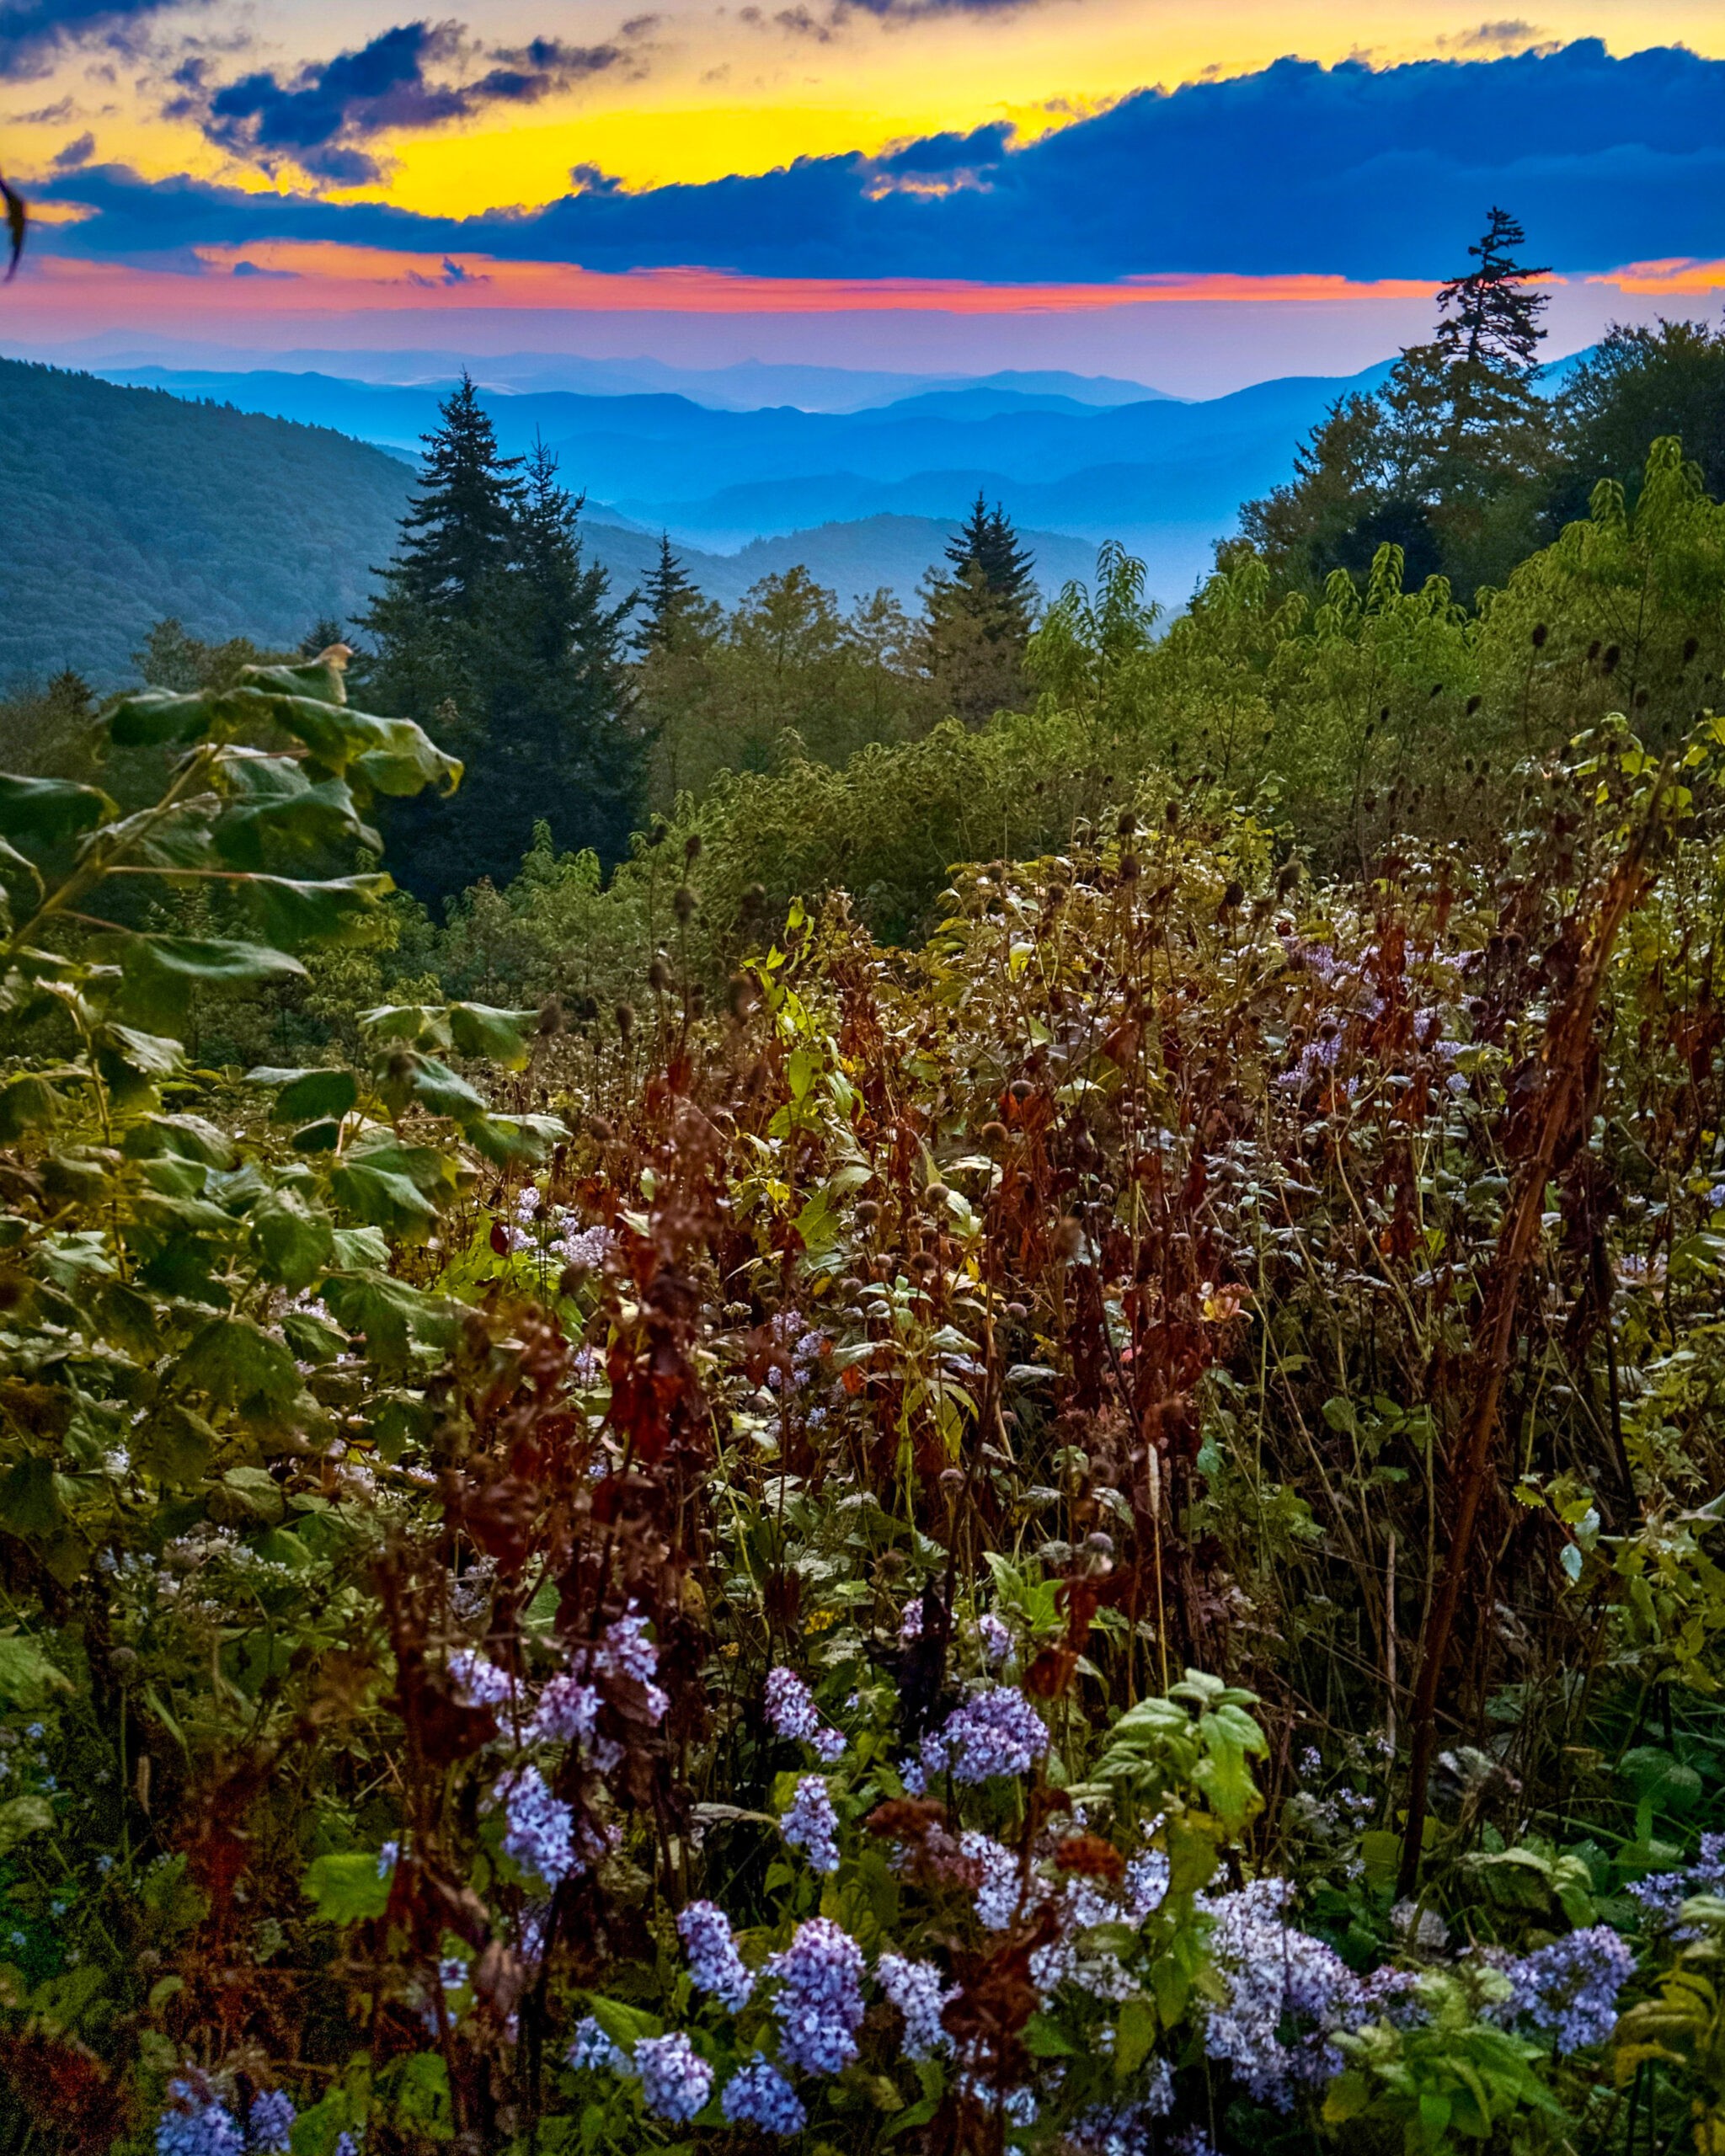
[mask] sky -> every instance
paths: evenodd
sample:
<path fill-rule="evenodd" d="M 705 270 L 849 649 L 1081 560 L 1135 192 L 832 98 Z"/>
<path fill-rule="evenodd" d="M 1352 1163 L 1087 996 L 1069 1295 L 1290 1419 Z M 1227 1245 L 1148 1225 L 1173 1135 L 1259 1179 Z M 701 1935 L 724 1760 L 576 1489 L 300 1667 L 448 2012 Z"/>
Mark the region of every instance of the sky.
<path fill-rule="evenodd" d="M 298 349 L 573 353 L 718 366 L 748 359 L 955 373 L 1060 366 L 1204 396 L 1274 374 L 1354 372 L 1421 334 L 1493 203 L 1526 225 L 1528 260 L 1550 270 L 1551 353 L 1583 347 L 1609 320 L 1717 317 L 1725 298 L 1725 4 L 1709 0 L 1536 0 L 1538 18 L 1488 19 L 1424 0 L 747 0 L 693 5 L 626 0 L 470 0 L 460 15 L 411 15 L 385 0 L 0 0 L 0 166 L 31 200 L 36 227 L 23 271 L 0 295 L 0 350 L 54 355 L 245 353 L 249 365 Z"/>

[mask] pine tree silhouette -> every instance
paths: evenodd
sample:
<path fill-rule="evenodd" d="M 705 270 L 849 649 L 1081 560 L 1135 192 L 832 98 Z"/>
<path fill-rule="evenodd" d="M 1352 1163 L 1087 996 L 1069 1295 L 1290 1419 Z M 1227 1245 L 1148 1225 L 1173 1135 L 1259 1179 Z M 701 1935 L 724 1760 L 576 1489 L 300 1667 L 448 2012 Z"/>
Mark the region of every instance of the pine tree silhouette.
<path fill-rule="evenodd" d="M 700 602 L 700 592 L 670 544 L 668 535 L 662 532 L 659 559 L 649 574 L 643 589 L 644 616 L 636 641 L 643 653 L 667 643 L 678 622 Z"/>
<path fill-rule="evenodd" d="M 500 456 L 492 420 L 479 403 L 473 378 L 464 369 L 457 388 L 440 405 L 441 427 L 425 437 L 419 492 L 412 496 L 402 524 L 402 547 L 385 574 L 393 591 L 419 606 L 437 611 L 468 605 L 485 574 L 509 560 L 523 490 L 518 475 L 523 459 Z"/>

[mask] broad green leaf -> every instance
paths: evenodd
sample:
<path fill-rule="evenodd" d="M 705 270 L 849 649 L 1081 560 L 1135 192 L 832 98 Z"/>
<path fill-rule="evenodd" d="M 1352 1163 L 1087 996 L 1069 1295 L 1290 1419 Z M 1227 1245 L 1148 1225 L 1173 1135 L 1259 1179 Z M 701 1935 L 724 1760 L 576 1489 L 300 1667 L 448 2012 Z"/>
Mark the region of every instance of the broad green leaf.
<path fill-rule="evenodd" d="M 269 1333 L 251 1319 L 234 1315 L 213 1321 L 198 1332 L 178 1361 L 177 1382 L 202 1393 L 222 1406 L 277 1416 L 285 1411 L 300 1390 L 300 1380 L 291 1350 L 283 1341 Z"/>
<path fill-rule="evenodd" d="M 377 914 L 382 899 L 394 888 L 391 878 L 381 873 L 318 880 L 298 879 L 271 875 L 253 875 L 238 887 L 240 894 L 270 943 L 299 948 L 323 946 L 337 947 L 361 940 Z"/>
<path fill-rule="evenodd" d="M 273 1121 L 285 1123 L 312 1118 L 340 1118 L 350 1112 L 357 1100 L 357 1084 L 352 1074 L 344 1069 L 285 1069 L 264 1066 L 248 1071 L 246 1082 L 280 1087 L 271 1113 Z"/>
<path fill-rule="evenodd" d="M 104 716 L 110 738 L 117 746 L 127 747 L 196 740 L 208 732 L 215 718 L 215 704 L 205 692 L 179 693 L 161 689 L 147 689 L 119 697 L 107 707 Z"/>
<path fill-rule="evenodd" d="M 73 1689 L 71 1679 L 29 1639 L 15 1632 L 0 1636 L 0 1700 L 17 1709 L 29 1710 L 42 1706 L 53 1693 L 70 1692 Z"/>
<path fill-rule="evenodd" d="M 323 1920 L 340 1925 L 379 1918 L 385 1913 L 391 1889 L 391 1871 L 382 1867 L 376 1852 L 360 1851 L 327 1854 L 313 1860 L 302 1876 L 302 1892 Z"/>
<path fill-rule="evenodd" d="M 457 1002 L 449 1005 L 449 1018 L 454 1049 L 468 1058 L 489 1059 L 511 1070 L 522 1068 L 527 1061 L 529 1043 L 537 1015 L 533 1011 L 499 1009 L 473 1003 Z"/>
<path fill-rule="evenodd" d="M 0 1143 L 13 1143 L 30 1131 L 51 1126 L 65 1111 L 66 1104 L 61 1096 L 45 1079 L 36 1074 L 26 1072 L 11 1080 L 0 1091 Z"/>
<path fill-rule="evenodd" d="M 329 1262 L 333 1247 L 333 1228 L 326 1217 L 314 1211 L 298 1191 L 280 1188 L 259 1203 L 250 1215 L 250 1241 L 269 1276 L 294 1294 L 307 1287 Z"/>
<path fill-rule="evenodd" d="M 56 1534 L 64 1519 L 64 1508 L 57 1477 L 50 1460 L 32 1454 L 19 1460 L 0 1477 L 0 1526 L 16 1534 L 39 1538 Z"/>
<path fill-rule="evenodd" d="M 168 1402 L 152 1414 L 135 1438 L 133 1450 L 138 1466 L 167 1483 L 180 1486 L 191 1486 L 201 1481 L 220 1444 L 218 1434 L 206 1419 L 181 1403 Z"/>
<path fill-rule="evenodd" d="M 408 1358 L 411 1341 L 419 1340 L 441 1349 L 454 1343 L 457 1307 L 446 1299 L 430 1295 L 383 1273 L 369 1273 L 330 1275 L 323 1284 L 320 1298 L 348 1332 L 364 1336 L 369 1354 L 387 1370 L 400 1369 Z"/>
<path fill-rule="evenodd" d="M 115 802 L 99 789 L 59 778 L 32 777 L 0 772 L 0 835 L 29 845 L 51 847 L 115 817 L 118 812 Z"/>

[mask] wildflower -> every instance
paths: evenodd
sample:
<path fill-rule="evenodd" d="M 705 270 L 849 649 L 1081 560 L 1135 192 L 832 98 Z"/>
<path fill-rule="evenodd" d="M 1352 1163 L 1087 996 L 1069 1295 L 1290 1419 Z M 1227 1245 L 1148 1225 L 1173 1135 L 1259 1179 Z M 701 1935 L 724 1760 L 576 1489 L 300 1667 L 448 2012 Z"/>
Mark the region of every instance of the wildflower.
<path fill-rule="evenodd" d="M 213 2096 L 181 2079 L 170 2081 L 168 2093 L 174 2107 L 164 2112 L 158 2125 L 155 2137 L 157 2156 L 242 2156 L 243 2143 L 239 2127 L 227 2108 Z"/>
<path fill-rule="evenodd" d="M 590 2015 L 576 2022 L 572 2041 L 566 2053 L 567 2063 L 576 2071 L 608 2071 L 621 2076 L 632 2072 L 630 2059 Z"/>
<path fill-rule="evenodd" d="M 1010 1629 L 1002 1620 L 991 1612 L 984 1614 L 978 1621 L 978 1630 L 984 1660 L 991 1667 L 1003 1663 L 1011 1658 L 1014 1649 L 1014 1641 Z"/>
<path fill-rule="evenodd" d="M 687 2122 L 703 2107 L 711 2092 L 713 2070 L 709 2063 L 695 2052 L 687 2036 L 679 2031 L 664 2036 L 638 2040 L 633 2048 L 634 2071 L 640 2076 L 646 2107 L 657 2116 L 677 2123 Z"/>
<path fill-rule="evenodd" d="M 876 1965 L 876 1977 L 889 2001 L 900 2011 L 905 2022 L 902 2057 L 914 2063 L 953 2048 L 953 2041 L 941 2019 L 945 2004 L 959 1993 L 959 1986 L 943 1988 L 940 1970 L 932 1963 L 888 1953 L 880 1956 Z"/>
<path fill-rule="evenodd" d="M 704 1900 L 691 1903 L 677 1919 L 677 1928 L 687 1956 L 692 1980 L 697 1990 L 713 1996 L 730 2012 L 739 2011 L 752 1994 L 754 1978 L 737 1951 L 728 1917 L 715 1903 Z"/>
<path fill-rule="evenodd" d="M 1010 1687 L 994 1687 L 978 1694 L 954 1711 L 942 1727 L 923 1741 L 922 1764 L 930 1775 L 946 1769 L 959 1784 L 977 1784 L 997 1776 L 1025 1773 L 1049 1748 L 1049 1734 L 1039 1715 L 1020 1691 Z"/>
<path fill-rule="evenodd" d="M 789 1668 L 779 1665 L 767 1673 L 764 1705 L 768 1721 L 779 1737 L 810 1744 L 824 1765 L 834 1764 L 846 1748 L 843 1735 L 824 1723 L 806 1683 Z"/>
<path fill-rule="evenodd" d="M 296 2115 L 296 2106 L 284 2090 L 275 2089 L 255 2095 L 248 2111 L 247 2138 L 249 2148 L 266 2156 L 286 2156 L 291 2144 L 291 2133 Z"/>
<path fill-rule="evenodd" d="M 386 1840 L 380 1849 L 377 1861 L 377 1876 L 381 1878 L 387 1878 L 391 1876 L 398 1863 L 400 1855 L 400 1844 L 397 1839 Z"/>
<path fill-rule="evenodd" d="M 902 1610 L 898 1636 L 900 1645 L 909 1645 L 921 1637 L 923 1630 L 922 1597 L 919 1594 L 905 1603 Z"/>
<path fill-rule="evenodd" d="M 1514 1989 L 1513 2011 L 1554 2040 L 1557 2050 L 1563 2054 L 1606 2042 L 1616 2023 L 1616 1999 L 1634 1965 L 1629 1944 L 1610 1926 L 1601 1924 L 1575 1931 L 1513 1963 L 1505 1972 Z"/>
<path fill-rule="evenodd" d="M 591 1685 L 572 1675 L 563 1674 L 553 1678 L 545 1686 L 525 1732 L 529 1742 L 553 1742 L 567 1743 L 590 1739 L 593 1736 L 601 1705 L 600 1694 Z"/>
<path fill-rule="evenodd" d="M 360 2146 L 359 2139 L 350 2132 L 344 2130 L 338 2135 L 333 2148 L 332 2156 L 360 2156 Z"/>
<path fill-rule="evenodd" d="M 827 2075 L 839 2071 L 858 2054 L 856 2036 L 865 2012 L 861 1990 L 863 1956 L 856 1942 L 833 1920 L 817 1917 L 799 1924 L 789 1947 L 769 1958 L 766 1972 L 780 1984 L 773 2010 L 779 2027 L 781 2053 L 789 2065 L 801 2071 Z"/>
<path fill-rule="evenodd" d="M 584 1867 L 573 1844 L 574 1815 L 569 1805 L 554 1797 L 537 1767 L 527 1765 L 505 1778 L 498 1785 L 505 1805 L 507 1828 L 502 1842 L 505 1853 L 523 1869 L 553 1887 L 571 1872 Z"/>
<path fill-rule="evenodd" d="M 1168 2115 L 1173 2102 L 1172 2074 L 1167 2059 L 1157 2059 L 1152 2066 L 1149 2088 L 1139 2100 L 1118 2105 L 1097 2106 L 1080 2116 L 1068 2132 L 1067 2140 L 1092 2156 L 1151 2156 L 1156 2143 L 1151 2121 Z"/>
<path fill-rule="evenodd" d="M 974 1905 L 978 1921 L 985 1930 L 998 1931 L 1011 1928 L 1024 1897 L 1039 1901 L 1047 1893 L 1044 1883 L 1033 1877 L 1026 1884 L 1019 1856 L 979 1830 L 966 1830 L 960 1838 L 961 1854 L 980 1865 L 983 1876 L 975 1892 Z"/>
<path fill-rule="evenodd" d="M 763 2131 L 785 2137 L 802 2132 L 808 2121 L 804 2105 L 785 2077 L 758 2052 L 728 2080 L 721 2095 L 721 2109 L 728 2122 L 753 2125 Z"/>
<path fill-rule="evenodd" d="M 781 1817 L 781 1830 L 786 1841 L 805 1852 L 812 1869 L 824 1875 L 836 1871 L 840 1861 L 836 1839 L 838 1819 L 825 1782 L 818 1774 L 802 1777 L 797 1784 L 793 1802 Z"/>
<path fill-rule="evenodd" d="M 472 1709 L 501 1706 L 510 1699 L 513 1687 L 509 1675 L 472 1649 L 460 1649 L 448 1657 L 448 1673 L 459 1703 Z"/>
<path fill-rule="evenodd" d="M 1336 2028 L 1356 2023 L 1365 2011 L 1356 1978 L 1332 1948 L 1286 1923 L 1284 1913 L 1294 1891 L 1285 1880 L 1259 1879 L 1233 1892 L 1199 1900 L 1215 1920 L 1211 1949 L 1228 1984 L 1228 2000 L 1210 2009 L 1205 2023 L 1204 2046 L 1210 2057 L 1228 2063 L 1252 2096 L 1285 2110 L 1290 2106 L 1297 2087 L 1326 2081 L 1341 2068 L 1340 2055 L 1327 2037 Z M 1296 2032 L 1284 2041 L 1284 2027 L 1291 2021 Z"/>

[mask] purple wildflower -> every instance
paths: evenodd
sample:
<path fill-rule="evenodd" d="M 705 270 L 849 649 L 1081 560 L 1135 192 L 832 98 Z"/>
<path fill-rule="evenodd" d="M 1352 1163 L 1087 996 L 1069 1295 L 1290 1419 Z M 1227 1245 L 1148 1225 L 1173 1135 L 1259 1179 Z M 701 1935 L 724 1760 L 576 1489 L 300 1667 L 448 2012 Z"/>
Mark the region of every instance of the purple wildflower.
<path fill-rule="evenodd" d="M 458 1700 L 467 1708 L 499 1707 L 509 1700 L 513 1687 L 510 1676 L 474 1650 L 463 1648 L 451 1654 L 448 1659 L 448 1674 Z"/>
<path fill-rule="evenodd" d="M 251 2103 L 247 2124 L 248 2146 L 263 2156 L 286 2156 L 291 2146 L 291 2133 L 296 2115 L 296 2106 L 285 2091 L 275 2089 L 258 2094 Z"/>
<path fill-rule="evenodd" d="M 502 1844 L 505 1853 L 523 1869 L 553 1888 L 569 1873 L 585 1868 L 574 1846 L 574 1816 L 570 1805 L 554 1797 L 537 1768 L 529 1764 L 505 1777 L 498 1785 L 505 1806 L 507 1825 Z"/>
<path fill-rule="evenodd" d="M 212 2095 L 180 2079 L 168 2084 L 173 2107 L 163 2114 L 156 2128 L 155 2143 L 158 2156 L 241 2156 L 243 2146 L 239 2127 L 227 2107 Z"/>
<path fill-rule="evenodd" d="M 978 1784 L 997 1776 L 1025 1774 L 1049 1748 L 1048 1731 L 1029 1701 L 1015 1688 L 998 1686 L 980 1692 L 956 1710 L 942 1727 L 924 1740 L 921 1756 L 925 1770 L 932 1775 L 946 1769 L 959 1785 Z"/>
<path fill-rule="evenodd" d="M 808 1775 L 798 1780 L 792 1804 L 780 1817 L 781 1830 L 787 1843 L 804 1851 L 812 1870 L 827 1876 L 837 1870 L 840 1859 L 836 1839 L 839 1822 L 826 1784 L 819 1775 Z"/>
<path fill-rule="evenodd" d="M 633 2065 L 641 2079 L 646 2107 L 655 2115 L 677 2123 L 686 2123 L 703 2107 L 711 2092 L 713 2070 L 709 2063 L 697 2053 L 686 2034 L 676 2032 L 638 2041 L 634 2046 Z"/>
<path fill-rule="evenodd" d="M 865 2013 L 861 1988 L 864 1957 L 856 1942 L 830 1919 L 815 1918 L 799 1924 L 789 1947 L 769 1958 L 766 1973 L 778 1980 L 779 1989 L 773 2009 L 779 2027 L 781 2054 L 793 2068 L 811 2073 L 829 2074 L 838 2072 L 858 2054 L 856 2035 Z"/>
<path fill-rule="evenodd" d="M 810 1744 L 823 1764 L 833 1764 L 845 1750 L 846 1741 L 841 1733 L 825 1724 L 806 1683 L 793 1671 L 781 1665 L 769 1671 L 766 1682 L 764 1704 L 768 1721 L 779 1737 Z"/>
<path fill-rule="evenodd" d="M 1600 1924 L 1574 1931 L 1515 1962 L 1505 1972 L 1514 1988 L 1514 2012 L 1553 2040 L 1558 2052 L 1564 2054 L 1605 2043 L 1616 2025 L 1617 1996 L 1632 1970 L 1634 1956 L 1626 1941 L 1610 1926 Z"/>
<path fill-rule="evenodd" d="M 526 1732 L 529 1742 L 554 1742 L 566 1743 L 590 1739 L 593 1736 L 601 1705 L 600 1695 L 591 1685 L 570 1674 L 561 1674 L 547 1682 Z"/>
<path fill-rule="evenodd" d="M 959 1986 L 943 1987 L 941 1972 L 935 1964 L 885 1952 L 878 1960 L 875 1976 L 889 2001 L 902 2013 L 905 2023 L 902 2057 L 914 2063 L 953 2048 L 953 2041 L 941 2018 L 945 2004 L 958 1994 Z"/>
<path fill-rule="evenodd" d="M 737 1951 L 729 1922 L 724 1911 L 709 1900 L 692 1902 L 680 1914 L 676 1925 L 686 1953 L 692 1980 L 697 1990 L 713 1996 L 729 2012 L 740 2011 L 751 1995 L 755 1979 Z"/>
<path fill-rule="evenodd" d="M 807 2125 L 807 2113 L 804 2104 L 785 2077 L 758 2052 L 727 2082 L 721 2096 L 721 2108 L 727 2121 L 734 2124 L 750 2124 L 767 2132 L 786 2137 L 801 2132 Z"/>
<path fill-rule="evenodd" d="M 606 2071 L 625 2076 L 633 2070 L 628 2056 L 605 2031 L 592 2015 L 585 2015 L 576 2024 L 566 2056 L 569 2065 L 576 2071 Z"/>

